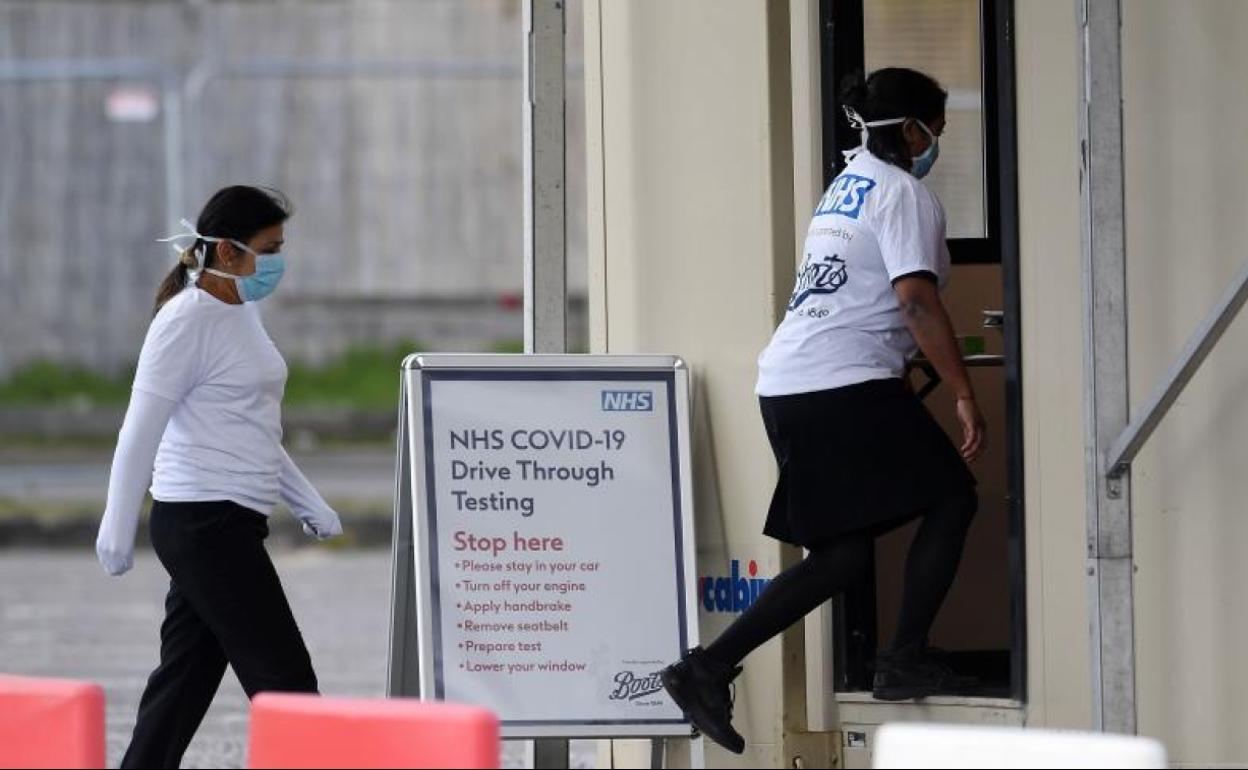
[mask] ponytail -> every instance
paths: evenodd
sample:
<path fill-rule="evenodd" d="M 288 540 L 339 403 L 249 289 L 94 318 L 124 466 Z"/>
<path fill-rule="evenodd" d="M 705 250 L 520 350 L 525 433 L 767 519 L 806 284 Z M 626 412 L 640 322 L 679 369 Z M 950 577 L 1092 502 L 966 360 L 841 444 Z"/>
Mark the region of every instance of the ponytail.
<path fill-rule="evenodd" d="M 859 113 L 864 115 L 867 109 L 868 91 L 863 75 L 860 70 L 845 76 L 842 81 L 841 88 L 841 103 Z"/>
<path fill-rule="evenodd" d="M 190 271 L 199 267 L 199 263 L 196 253 L 197 243 L 182 251 L 178 263 L 162 282 L 157 293 L 153 315 L 157 312 L 173 297 L 187 287 Z"/>

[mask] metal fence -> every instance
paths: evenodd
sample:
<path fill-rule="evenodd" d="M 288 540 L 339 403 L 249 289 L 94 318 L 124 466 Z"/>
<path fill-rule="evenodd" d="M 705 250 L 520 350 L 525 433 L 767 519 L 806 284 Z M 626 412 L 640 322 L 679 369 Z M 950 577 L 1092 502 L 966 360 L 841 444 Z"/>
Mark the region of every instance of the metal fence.
<path fill-rule="evenodd" d="M 278 345 L 295 357 L 316 360 L 354 343 L 414 338 L 441 347 L 481 347 L 522 336 L 521 320 L 510 299 L 522 290 L 521 45 L 519 0 L 95 0 L 0 0 L 0 376 L 34 358 L 50 358 L 115 371 L 136 358 L 156 287 L 173 263 L 171 252 L 153 239 L 172 230 L 179 216 L 193 217 L 214 189 L 233 183 L 261 183 L 285 190 L 297 209 L 288 229 L 289 276 L 264 312 Z M 575 293 L 584 288 L 584 159 L 580 72 L 569 79 L 569 191 L 570 281 Z M 569 51 L 579 51 L 580 23 L 569 18 Z"/>

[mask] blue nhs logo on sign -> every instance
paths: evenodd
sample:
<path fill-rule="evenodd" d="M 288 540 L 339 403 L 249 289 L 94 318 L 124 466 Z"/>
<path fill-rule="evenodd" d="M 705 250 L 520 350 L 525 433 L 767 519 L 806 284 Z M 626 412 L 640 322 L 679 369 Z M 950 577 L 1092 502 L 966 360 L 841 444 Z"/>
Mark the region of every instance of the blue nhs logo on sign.
<path fill-rule="evenodd" d="M 638 412 L 652 412 L 654 407 L 654 396 L 652 392 L 644 390 L 603 390 L 601 396 L 601 405 L 602 411 L 612 412 L 610 411 L 623 412 L 629 411 Z"/>
<path fill-rule="evenodd" d="M 851 174 L 842 174 L 835 179 L 822 198 L 815 212 L 816 216 L 828 214 L 837 214 L 851 218 L 857 219 L 868 194 L 876 185 L 875 180 Z"/>

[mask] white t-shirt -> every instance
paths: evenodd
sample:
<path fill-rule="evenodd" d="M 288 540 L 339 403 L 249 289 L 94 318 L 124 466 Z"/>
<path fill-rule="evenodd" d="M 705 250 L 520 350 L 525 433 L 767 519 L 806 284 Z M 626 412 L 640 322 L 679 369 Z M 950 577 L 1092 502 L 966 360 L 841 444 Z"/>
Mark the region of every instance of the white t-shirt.
<path fill-rule="evenodd" d="M 228 305 L 196 287 L 190 285 L 166 303 L 152 321 L 141 351 L 133 389 L 160 396 L 176 403 L 157 452 L 151 490 L 154 499 L 171 502 L 229 500 L 268 516 L 279 498 L 282 451 L 281 405 L 287 374 L 285 362 L 264 329 L 255 304 Z"/>
<path fill-rule="evenodd" d="M 814 212 L 805 243 L 805 255 L 785 317 L 760 357 L 756 392 L 763 396 L 789 395 L 842 387 L 868 381 L 903 376 L 906 359 L 918 348 L 904 321 L 892 282 L 911 273 L 925 272 L 935 276 L 942 289 L 949 277 L 950 258 L 945 238 L 945 212 L 935 195 L 910 173 L 861 150 L 831 184 Z"/>

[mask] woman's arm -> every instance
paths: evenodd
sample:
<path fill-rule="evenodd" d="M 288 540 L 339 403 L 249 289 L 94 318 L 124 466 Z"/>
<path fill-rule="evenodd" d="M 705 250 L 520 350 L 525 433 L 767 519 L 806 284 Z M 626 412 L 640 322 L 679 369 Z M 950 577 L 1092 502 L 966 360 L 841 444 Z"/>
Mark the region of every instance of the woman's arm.
<path fill-rule="evenodd" d="M 894 284 L 905 322 L 925 356 L 933 365 L 943 381 L 953 389 L 957 402 L 957 414 L 964 433 L 964 442 L 959 451 L 968 462 L 976 459 L 982 452 L 984 444 L 985 423 L 977 405 L 974 392 L 958 346 L 951 320 L 940 298 L 936 283 L 928 275 L 913 275 L 900 278 Z"/>
<path fill-rule="evenodd" d="M 176 405 L 174 401 L 140 390 L 134 390 L 120 431 L 111 469 L 106 508 L 100 524 L 96 545 L 97 556 L 107 573 L 114 576 L 123 574 L 132 567 L 135 537 L 144 495 L 151 481 L 154 461 L 167 424 Z"/>
<path fill-rule="evenodd" d="M 304 524 L 305 533 L 322 540 L 342 534 L 342 526 L 338 514 L 331 508 L 303 474 L 282 446 L 282 464 L 280 476 L 281 496 L 290 508 L 294 516 Z"/>

